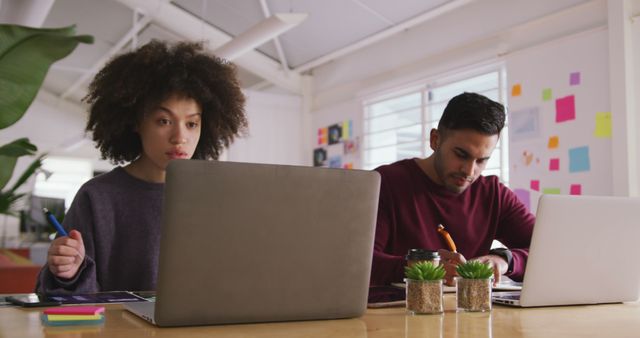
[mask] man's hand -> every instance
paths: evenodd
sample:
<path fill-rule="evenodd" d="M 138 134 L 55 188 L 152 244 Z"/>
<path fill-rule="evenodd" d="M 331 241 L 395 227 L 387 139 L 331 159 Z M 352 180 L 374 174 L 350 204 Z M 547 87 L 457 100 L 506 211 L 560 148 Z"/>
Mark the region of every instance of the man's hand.
<path fill-rule="evenodd" d="M 458 275 L 456 269 L 459 264 L 466 262 L 466 258 L 462 254 L 441 249 L 437 251 L 439 252 L 441 262 L 440 263 L 444 268 L 446 273 L 445 276 L 445 284 L 450 286 L 454 286 L 454 277 Z"/>
<path fill-rule="evenodd" d="M 81 233 L 76 230 L 72 230 L 67 237 L 59 237 L 53 241 L 48 251 L 47 261 L 49 269 L 54 275 L 60 278 L 69 279 L 75 276 L 85 257 L 85 249 L 82 238 Z"/>
<path fill-rule="evenodd" d="M 508 264 L 506 260 L 502 257 L 497 255 L 484 255 L 486 256 L 481 256 L 473 259 L 483 263 L 488 264 L 493 268 L 494 274 L 494 286 L 500 282 L 501 275 L 505 274 L 508 269 Z"/>

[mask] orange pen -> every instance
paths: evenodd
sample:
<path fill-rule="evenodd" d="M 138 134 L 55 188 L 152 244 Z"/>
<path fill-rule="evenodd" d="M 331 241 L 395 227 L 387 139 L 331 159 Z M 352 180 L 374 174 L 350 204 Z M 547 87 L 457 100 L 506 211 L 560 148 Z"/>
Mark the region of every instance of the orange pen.
<path fill-rule="evenodd" d="M 457 252 L 457 249 L 455 244 L 450 234 L 445 230 L 443 225 L 439 223 L 437 230 L 440 235 L 444 238 L 449 248 L 452 252 Z"/>

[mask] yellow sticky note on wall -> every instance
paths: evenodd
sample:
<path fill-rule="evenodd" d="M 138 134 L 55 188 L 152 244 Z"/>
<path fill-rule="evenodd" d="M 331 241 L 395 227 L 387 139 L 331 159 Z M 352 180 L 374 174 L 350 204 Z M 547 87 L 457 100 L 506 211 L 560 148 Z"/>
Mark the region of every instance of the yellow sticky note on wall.
<path fill-rule="evenodd" d="M 512 86 L 512 91 L 511 95 L 514 96 L 520 96 L 521 94 L 521 84 L 516 84 Z"/>
<path fill-rule="evenodd" d="M 559 143 L 559 137 L 557 136 L 550 136 L 548 142 L 548 148 L 551 149 L 555 149 L 558 147 Z"/>
<path fill-rule="evenodd" d="M 611 138 L 612 134 L 611 112 L 597 112 L 595 116 L 595 125 L 594 136 L 600 138 Z"/>

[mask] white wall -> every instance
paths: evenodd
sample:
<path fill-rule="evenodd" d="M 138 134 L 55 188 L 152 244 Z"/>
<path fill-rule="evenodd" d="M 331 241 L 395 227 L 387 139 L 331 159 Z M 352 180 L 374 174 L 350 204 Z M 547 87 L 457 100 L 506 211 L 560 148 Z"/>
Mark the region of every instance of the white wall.
<path fill-rule="evenodd" d="M 99 152 L 93 148 L 92 142 L 84 136 L 84 130 L 86 123 L 86 115 L 81 107 L 63 100 L 59 100 L 45 91 L 41 91 L 23 117 L 13 125 L 0 131 L 0 144 L 5 144 L 19 138 L 28 137 L 30 141 L 38 147 L 38 154 L 46 154 L 50 157 L 69 157 L 86 159 L 94 163 L 94 168 L 101 170 L 107 170 L 112 167 L 108 162 L 99 160 Z M 17 179 L 19 173 L 23 172 L 35 157 L 23 157 L 18 160 L 12 181 Z M 23 190 L 30 191 L 34 180 L 27 183 Z"/>
<path fill-rule="evenodd" d="M 301 112 L 302 108 L 301 98 L 297 96 L 263 93 L 252 91 L 244 91 L 247 97 L 246 112 L 249 122 L 248 134 L 243 137 L 237 138 L 225 154 L 226 160 L 240 162 L 268 163 L 302 165 L 306 161 L 301 157 L 303 145 L 301 141 L 303 132 Z"/>
<path fill-rule="evenodd" d="M 599 0 L 583 2 L 554 2 L 558 10 L 545 14 L 537 13 L 539 2 L 490 0 L 475 2 L 459 11 L 445 15 L 424 25 L 399 34 L 393 39 L 373 45 L 314 70 L 314 85 L 313 132 L 328 120 L 339 120 L 343 117 L 353 116 L 353 112 L 358 111 L 354 119 L 360 127 L 361 102 L 362 97 L 426 78 L 453 71 L 460 68 L 502 59 L 506 55 L 593 30 L 605 28 L 607 24 L 609 7 L 615 0 Z M 640 0 L 623 0 L 630 3 L 634 15 L 632 35 L 635 50 L 632 56 L 635 78 L 634 83 L 640 83 L 640 26 L 639 20 Z M 629 153 L 619 152 L 602 161 L 618 161 L 622 157 L 629 157 Z M 640 111 L 637 103 L 632 114 L 639 117 L 635 119 L 636 131 L 640 130 Z M 634 159 L 640 169 L 640 143 L 633 148 L 638 154 Z M 614 136 L 623 134 L 618 130 L 614 130 Z M 627 179 L 625 185 L 633 184 L 632 180 Z M 634 93 L 639 92 L 636 84 Z"/>
<path fill-rule="evenodd" d="M 635 92 L 635 97 L 638 97 L 637 93 L 640 91 L 640 1 L 637 1 L 637 7 L 633 13 L 635 17 L 632 24 L 632 37 L 633 59 L 635 60 L 633 74 L 634 72 L 633 80 L 633 84 Z M 635 111 L 636 121 L 635 132 L 640 131 L 640 100 L 635 99 Z M 640 143 L 636 148 L 636 168 L 640 168 Z M 636 192 L 640 192 L 640 178 L 636 190 Z M 640 135 L 636 134 L 637 139 L 640 139 Z"/>
<path fill-rule="evenodd" d="M 325 109 L 321 109 L 314 112 L 312 118 L 312 149 L 307 152 L 307 156 L 313 157 L 313 149 L 320 147 L 317 141 L 317 132 L 319 128 L 325 128 L 331 125 L 342 122 L 347 120 L 351 120 L 353 124 L 353 131 L 355 135 L 362 135 L 362 107 L 358 100 L 349 100 L 330 106 Z M 360 154 L 349 155 L 345 155 L 343 151 L 338 151 L 345 162 L 352 163 L 354 168 L 361 168 L 362 164 L 362 160 Z M 329 148 L 325 144 L 324 149 Z M 338 148 L 343 146 L 339 144 Z"/>
<path fill-rule="evenodd" d="M 609 88 L 608 30 L 603 27 L 556 40 L 505 56 L 509 90 L 516 84 L 521 87 L 521 94 L 509 96 L 509 120 L 511 124 L 509 132 L 510 186 L 534 213 L 536 209 L 538 198 L 543 192 L 558 189 L 560 194 L 570 194 L 572 185 L 580 187 L 580 195 L 613 195 L 612 158 L 612 135 L 595 134 L 598 113 L 610 112 L 613 119 L 620 118 L 618 112 L 611 112 Z M 556 100 L 572 96 L 575 103 L 575 118 L 556 123 Z M 570 155 L 572 149 L 586 149 L 588 156 L 588 166 L 575 166 L 583 157 Z M 576 72 L 580 74 L 580 83 L 570 84 L 570 74 Z M 554 136 L 559 138 L 558 146 L 549 147 L 549 139 Z M 558 170 L 550 170 L 551 159 L 560 161 Z M 550 89 L 550 97 L 545 100 L 542 94 L 545 89 Z M 532 186 L 531 181 L 539 183 L 539 188 Z"/>
<path fill-rule="evenodd" d="M 303 164 L 302 153 L 301 102 L 300 97 L 274 94 L 266 94 L 250 91 L 246 92 L 247 98 L 246 112 L 249 120 L 249 135 L 244 138 L 238 138 L 227 152 L 227 160 L 250 162 L 292 164 Z M 42 90 L 21 120 L 0 132 L 0 146 L 19 138 L 28 137 L 38 148 L 38 154 L 46 153 L 50 157 L 63 157 L 84 159 L 93 163 L 94 170 L 109 171 L 114 166 L 107 161 L 100 159 L 100 153 L 95 147 L 94 142 L 84 135 L 87 116 L 82 107 L 60 100 Z M 34 159 L 34 157 L 23 157 L 18 160 L 10 185 L 23 172 Z M 32 190 L 36 179 L 32 179 L 19 190 L 27 192 Z"/>

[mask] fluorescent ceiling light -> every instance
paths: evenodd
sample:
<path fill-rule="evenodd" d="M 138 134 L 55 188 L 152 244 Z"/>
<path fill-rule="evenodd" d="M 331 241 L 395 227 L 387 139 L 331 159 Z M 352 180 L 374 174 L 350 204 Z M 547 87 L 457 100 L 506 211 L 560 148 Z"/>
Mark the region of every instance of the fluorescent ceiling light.
<path fill-rule="evenodd" d="M 245 53 L 259 46 L 296 26 L 306 19 L 309 14 L 303 13 L 279 13 L 271 16 L 237 36 L 214 51 L 215 55 L 228 60 L 233 60 Z"/>

